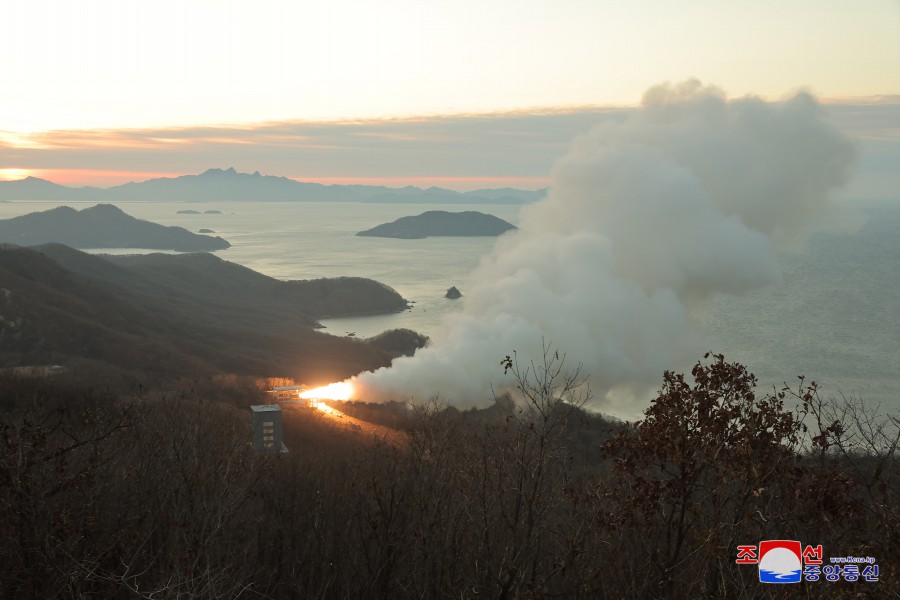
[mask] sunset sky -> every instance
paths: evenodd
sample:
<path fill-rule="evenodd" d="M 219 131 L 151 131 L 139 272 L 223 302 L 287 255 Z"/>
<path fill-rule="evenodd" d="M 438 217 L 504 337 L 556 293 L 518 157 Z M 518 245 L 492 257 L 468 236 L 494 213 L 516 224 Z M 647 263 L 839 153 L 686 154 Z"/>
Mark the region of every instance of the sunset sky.
<path fill-rule="evenodd" d="M 29 0 L 5 5 L 0 24 L 0 55 L 3 59 L 0 101 L 0 180 L 35 175 L 62 183 L 105 185 L 226 166 L 322 182 L 439 185 L 460 188 L 505 186 L 541 187 L 552 163 L 570 139 L 603 117 L 639 103 L 643 92 L 653 84 L 696 77 L 735 96 L 751 93 L 774 99 L 802 87 L 844 110 L 839 117 L 864 129 L 863 137 L 894 145 L 900 138 L 900 4 L 897 0 L 804 0 L 727 3 L 713 0 L 619 2 L 589 1 L 297 1 L 157 0 L 153 2 Z M 859 117 L 858 107 L 874 107 L 877 122 Z"/>

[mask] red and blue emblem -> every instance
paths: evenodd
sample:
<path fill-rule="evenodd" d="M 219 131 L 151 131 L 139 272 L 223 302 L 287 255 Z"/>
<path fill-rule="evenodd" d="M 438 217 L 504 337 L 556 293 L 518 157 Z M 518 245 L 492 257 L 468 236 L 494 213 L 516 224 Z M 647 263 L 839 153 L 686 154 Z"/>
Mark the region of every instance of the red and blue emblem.
<path fill-rule="evenodd" d="M 764 540 L 759 543 L 759 561 L 758 565 L 760 582 L 769 583 L 797 583 L 801 581 L 802 573 L 801 542 L 793 540 Z"/>

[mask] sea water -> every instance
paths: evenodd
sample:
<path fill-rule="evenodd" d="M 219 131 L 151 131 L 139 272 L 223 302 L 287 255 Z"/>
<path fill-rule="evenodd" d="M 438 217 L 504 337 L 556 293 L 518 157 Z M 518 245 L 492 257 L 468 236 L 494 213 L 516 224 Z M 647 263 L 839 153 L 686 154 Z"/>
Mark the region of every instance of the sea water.
<path fill-rule="evenodd" d="M 781 253 L 782 282 L 741 296 L 719 296 L 708 301 L 693 313 L 698 327 L 711 350 L 750 367 L 765 388 L 796 383 L 799 374 L 822 385 L 825 395 L 854 394 L 892 411 L 900 412 L 900 208 L 867 210 L 868 223 L 853 234 L 821 233 L 813 236 L 803 251 Z M 356 232 L 405 216 L 432 210 L 482 210 L 516 224 L 520 207 L 502 205 L 231 202 L 194 204 L 160 202 L 119 204 L 131 216 L 197 231 L 203 227 L 228 240 L 233 247 L 216 253 L 220 257 L 282 280 L 348 276 L 370 277 L 392 287 L 413 304 L 410 310 L 395 314 L 322 320 L 329 334 L 368 337 L 386 329 L 405 327 L 430 335 L 435 332 L 444 315 L 460 310 L 465 300 L 444 299 L 447 287 L 458 286 L 465 297 L 467 276 L 491 250 L 495 239 L 472 237 L 407 240 L 355 236 Z M 55 202 L 0 202 L 0 219 L 59 206 Z M 78 209 L 94 203 L 66 203 Z M 125 249 L 105 252 L 123 253 L 141 251 Z M 184 210 L 196 210 L 202 214 L 179 214 Z M 223 214 L 204 214 L 209 210 L 218 210 Z M 565 340 L 552 340 L 564 348 Z"/>

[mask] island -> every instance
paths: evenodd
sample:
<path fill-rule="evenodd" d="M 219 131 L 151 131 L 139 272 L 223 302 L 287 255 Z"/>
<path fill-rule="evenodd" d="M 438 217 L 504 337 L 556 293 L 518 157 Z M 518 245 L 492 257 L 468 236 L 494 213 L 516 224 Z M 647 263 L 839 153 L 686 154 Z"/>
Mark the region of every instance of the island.
<path fill-rule="evenodd" d="M 440 237 L 497 236 L 507 231 L 515 229 L 515 226 L 495 216 L 475 211 L 454 212 L 440 211 L 427 211 L 419 215 L 403 217 L 390 223 L 382 224 L 365 231 L 358 232 L 356 236 L 382 237 L 402 239 L 420 239 L 430 237 Z"/>
<path fill-rule="evenodd" d="M 198 233 L 204 234 L 208 234 L 215 233 L 215 231 L 211 229 L 206 228 L 202 228 L 198 230 Z"/>
<path fill-rule="evenodd" d="M 133 248 L 167 250 L 186 252 L 206 252 L 230 248 L 230 243 L 220 237 L 195 234 L 181 227 L 165 226 L 132 217 L 114 205 L 99 204 L 79 211 L 65 206 L 0 221 L 0 242 L 23 246 L 33 246 L 50 243 L 59 243 L 75 248 Z"/>
<path fill-rule="evenodd" d="M 177 211 L 177 214 L 184 214 L 197 215 L 201 214 L 200 212 L 195 210 L 188 209 L 186 210 L 181 210 Z"/>
<path fill-rule="evenodd" d="M 446 292 L 444 297 L 448 299 L 457 299 L 463 296 L 456 286 L 451 286 Z"/>

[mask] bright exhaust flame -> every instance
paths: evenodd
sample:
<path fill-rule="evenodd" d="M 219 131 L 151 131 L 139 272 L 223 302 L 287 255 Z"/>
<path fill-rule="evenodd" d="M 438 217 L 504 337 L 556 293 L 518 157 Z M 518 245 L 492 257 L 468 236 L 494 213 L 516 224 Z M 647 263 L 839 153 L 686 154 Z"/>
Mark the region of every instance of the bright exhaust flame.
<path fill-rule="evenodd" d="M 344 382 L 338 382 L 310 390 L 305 391 L 300 394 L 300 399 L 312 399 L 349 400 L 353 395 L 353 387 L 350 383 Z"/>

